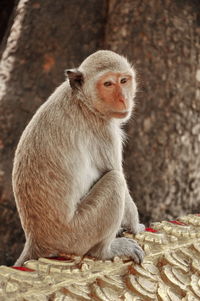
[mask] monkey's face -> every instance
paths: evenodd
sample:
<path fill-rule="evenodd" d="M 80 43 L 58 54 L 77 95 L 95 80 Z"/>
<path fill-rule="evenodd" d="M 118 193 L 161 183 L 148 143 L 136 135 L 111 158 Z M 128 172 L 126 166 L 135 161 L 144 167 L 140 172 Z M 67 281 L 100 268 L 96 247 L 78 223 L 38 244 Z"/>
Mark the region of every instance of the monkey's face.
<path fill-rule="evenodd" d="M 136 89 L 136 84 L 133 73 L 108 72 L 106 72 L 97 79 L 96 84 L 96 88 L 98 100 L 94 105 L 96 110 L 105 115 L 116 118 L 124 118 L 128 116 L 131 112 L 134 104 L 133 99 L 135 95 Z"/>

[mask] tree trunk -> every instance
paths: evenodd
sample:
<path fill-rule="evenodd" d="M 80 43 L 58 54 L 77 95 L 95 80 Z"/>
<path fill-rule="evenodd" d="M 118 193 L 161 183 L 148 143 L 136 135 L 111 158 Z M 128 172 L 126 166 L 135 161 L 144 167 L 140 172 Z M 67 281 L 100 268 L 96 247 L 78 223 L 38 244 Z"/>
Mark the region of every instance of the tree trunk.
<path fill-rule="evenodd" d="M 16 210 L 12 192 L 11 181 L 12 161 L 17 143 L 24 128 L 36 110 L 46 99 L 59 83 L 64 80 L 64 69 L 76 66 L 91 53 L 100 48 L 107 48 L 126 55 L 134 64 L 138 73 L 138 89 L 136 111 L 132 120 L 127 127 L 129 141 L 125 150 L 125 169 L 130 188 L 136 200 L 143 221 L 167 219 L 190 212 L 200 211 L 200 155 L 200 60 L 199 56 L 200 48 L 200 20 L 199 15 L 200 5 L 198 1 L 180 0 L 173 1 L 167 0 L 134 1 L 130 0 L 82 0 L 38 1 L 20 0 L 14 24 L 1 60 L 0 83 L 0 222 L 0 263 L 11 264 L 20 252 L 23 244 L 23 235 Z"/>
<path fill-rule="evenodd" d="M 0 193 L 0 219 L 1 223 L 0 232 L 0 263 L 11 263 L 17 256 L 20 252 L 23 244 L 23 237 L 21 228 L 12 193 L 11 180 L 12 163 L 15 149 L 22 131 L 36 110 L 62 81 L 64 81 L 64 69 L 79 65 L 81 61 L 91 53 L 102 47 L 102 43 L 104 34 L 104 23 L 106 12 L 106 1 L 90 0 L 76 0 L 70 1 L 62 0 L 58 1 L 46 0 L 45 1 L 39 0 L 35 1 L 21 0 L 18 5 L 17 14 L 8 41 L 7 46 L 2 56 L 0 78 L 1 83 L 0 90 Z"/>
<path fill-rule="evenodd" d="M 200 212 L 200 83 L 200 3 L 196 1 L 155 1 L 110 0 L 108 18 L 105 37 L 106 47 L 124 54 L 132 60 L 138 72 L 138 89 L 136 110 L 132 122 L 127 126 L 129 141 L 125 153 L 125 168 L 130 187 L 139 207 L 140 213 L 145 221 L 150 220 L 159 220 L 171 218 L 191 212 Z"/>

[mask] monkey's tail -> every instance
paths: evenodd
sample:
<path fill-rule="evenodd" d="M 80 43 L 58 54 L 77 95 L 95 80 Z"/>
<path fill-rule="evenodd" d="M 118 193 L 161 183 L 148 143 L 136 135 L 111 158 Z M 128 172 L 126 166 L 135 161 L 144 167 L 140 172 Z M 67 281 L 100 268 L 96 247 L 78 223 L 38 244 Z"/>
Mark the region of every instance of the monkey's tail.
<path fill-rule="evenodd" d="M 15 263 L 14 266 L 22 266 L 24 262 L 30 259 L 35 259 L 33 258 L 33 254 L 32 254 L 33 252 L 31 252 L 30 244 L 27 242 L 26 242 L 23 250 L 20 256 Z"/>

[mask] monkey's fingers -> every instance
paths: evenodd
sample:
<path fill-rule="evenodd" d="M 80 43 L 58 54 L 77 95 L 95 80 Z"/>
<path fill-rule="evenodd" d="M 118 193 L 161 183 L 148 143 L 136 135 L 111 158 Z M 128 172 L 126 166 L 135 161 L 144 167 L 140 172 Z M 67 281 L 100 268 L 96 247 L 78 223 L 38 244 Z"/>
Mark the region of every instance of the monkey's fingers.
<path fill-rule="evenodd" d="M 143 232 L 145 229 L 145 225 L 143 224 L 139 224 L 138 227 L 138 233 Z"/>
<path fill-rule="evenodd" d="M 134 250 L 134 258 L 133 258 L 135 262 L 138 262 L 136 263 L 141 264 L 143 260 L 144 256 L 144 251 L 138 246 L 137 248 L 135 245 Z"/>
<path fill-rule="evenodd" d="M 138 224 L 132 228 L 130 232 L 134 234 L 135 235 L 139 233 L 144 231 L 146 227 L 145 226 L 144 224 Z"/>
<path fill-rule="evenodd" d="M 114 256 L 127 256 L 132 258 L 136 263 L 140 264 L 142 261 L 144 256 L 144 252 L 137 242 L 132 239 L 123 237 L 121 238 L 117 238 L 112 242 L 111 247 L 112 252 Z"/>
<path fill-rule="evenodd" d="M 141 264 L 141 261 L 142 263 L 144 257 L 144 253 L 143 249 L 139 246 L 137 242 L 133 240 L 128 238 L 128 242 L 129 241 L 132 243 L 133 247 L 133 255 L 131 256 L 134 260 L 136 263 Z"/>

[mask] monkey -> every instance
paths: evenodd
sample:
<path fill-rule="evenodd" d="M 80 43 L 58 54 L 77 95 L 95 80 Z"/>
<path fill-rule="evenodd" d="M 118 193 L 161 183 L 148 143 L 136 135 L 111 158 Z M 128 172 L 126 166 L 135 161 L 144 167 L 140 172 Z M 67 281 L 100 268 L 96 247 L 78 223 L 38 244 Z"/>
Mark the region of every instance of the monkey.
<path fill-rule="evenodd" d="M 78 68 L 65 70 L 66 79 L 40 107 L 30 121 L 22 134 L 15 152 L 12 176 L 13 190 L 17 208 L 26 240 L 23 251 L 14 265 L 18 266 L 30 259 L 36 259 L 40 257 L 49 257 L 60 254 L 89 255 L 103 260 L 112 259 L 116 256 L 129 256 L 137 263 L 141 263 L 145 253 L 135 240 L 117 236 L 119 229 L 124 228 L 136 234 L 144 230 L 144 225 L 139 223 L 139 217 L 137 208 L 130 194 L 123 170 L 122 157 L 122 151 L 125 138 L 123 126 L 130 118 L 135 104 L 134 100 L 136 92 L 136 73 L 134 68 L 126 58 L 110 50 L 99 50 L 86 58 Z"/>

